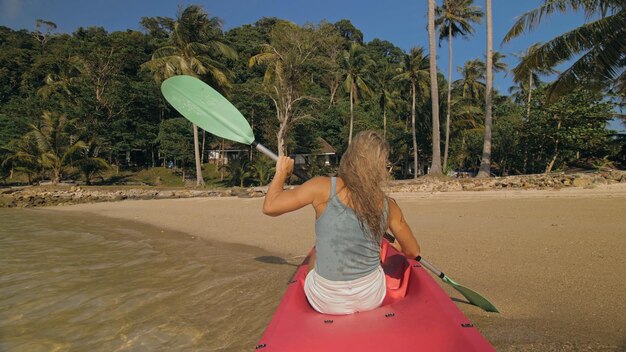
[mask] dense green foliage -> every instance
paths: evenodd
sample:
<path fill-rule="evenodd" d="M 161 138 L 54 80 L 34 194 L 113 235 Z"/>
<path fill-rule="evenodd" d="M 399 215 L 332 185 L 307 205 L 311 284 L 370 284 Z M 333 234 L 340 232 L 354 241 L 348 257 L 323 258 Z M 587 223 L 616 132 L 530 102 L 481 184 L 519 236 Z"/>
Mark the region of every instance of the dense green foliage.
<path fill-rule="evenodd" d="M 110 168 L 173 166 L 190 172 L 194 161 L 194 139 L 191 125 L 167 105 L 160 93 L 158 83 L 169 75 L 192 72 L 222 91 L 248 119 L 258 140 L 270 148 L 289 154 L 313 154 L 319 149 L 318 138 L 324 138 L 340 155 L 347 145 L 349 136 L 363 129 L 379 129 L 390 143 L 394 178 L 413 177 L 415 168 L 422 173 L 429 166 L 433 140 L 427 54 L 422 47 L 406 52 L 381 38 L 364 43 L 363 35 L 349 20 L 300 26 L 272 17 L 223 32 L 219 20 L 197 9 L 208 24 L 200 29 L 185 23 L 185 9 L 175 18 L 141 18 L 144 31 L 130 30 L 110 33 L 99 27 L 81 28 L 70 34 L 55 34 L 53 22 L 41 22 L 34 32 L 0 27 L 0 180 L 5 181 L 15 173 L 26 175 L 30 181 L 47 178 L 55 182 L 71 174 L 89 182 L 96 174 Z M 542 172 L 576 166 L 598 165 L 600 161 L 624 162 L 624 148 L 612 142 L 605 127 L 615 107 L 597 91 L 573 90 L 553 102 L 545 97 L 550 85 L 537 88 L 538 80 L 531 82 L 532 97 L 527 99 L 529 87 L 521 77 L 519 87 L 510 98 L 494 91 L 494 110 L 492 170 L 496 174 Z M 448 83 L 442 74 L 438 75 L 441 126 L 446 126 L 446 114 L 450 109 L 448 169 L 476 170 L 480 163 L 484 117 L 485 64 L 480 58 L 467 58 L 459 68 L 462 78 Z M 230 172 L 233 185 L 266 184 L 272 171 L 271 161 L 244 153 L 218 170 Z M 200 133 L 202 161 L 206 162 L 209 150 L 221 150 L 222 140 Z M 308 167 L 311 174 L 330 171 L 314 162 Z M 232 149 L 247 150 L 246 146 L 225 143 Z M 451 89 L 450 106 L 445 98 L 449 85 Z M 48 26 L 44 35 L 40 26 Z"/>

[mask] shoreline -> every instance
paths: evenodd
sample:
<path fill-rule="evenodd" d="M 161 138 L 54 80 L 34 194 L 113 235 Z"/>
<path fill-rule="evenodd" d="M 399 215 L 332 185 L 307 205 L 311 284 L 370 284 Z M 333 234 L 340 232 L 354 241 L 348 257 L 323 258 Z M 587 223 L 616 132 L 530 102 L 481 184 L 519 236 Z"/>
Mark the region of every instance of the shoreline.
<path fill-rule="evenodd" d="M 574 187 L 557 190 L 499 190 L 476 192 L 396 192 L 391 194 L 398 202 L 422 249 L 422 255 L 456 281 L 485 295 L 501 310 L 501 314 L 486 313 L 477 308 L 457 301 L 457 305 L 498 351 L 574 351 L 583 350 L 620 351 L 626 349 L 626 319 L 623 315 L 623 302 L 619 292 L 626 292 L 623 259 L 626 255 L 626 182 L 588 187 Z M 307 208 L 275 218 L 264 216 L 261 211 L 262 198 L 208 197 L 181 199 L 137 200 L 41 208 L 41 211 L 62 214 L 96 214 L 113 220 L 120 219 L 149 224 L 156 228 L 169 229 L 221 243 L 245 244 L 267 251 L 277 260 L 296 265 L 314 244 L 314 211 Z M 278 302 L 282 296 L 283 282 L 275 282 L 277 295 L 265 299 Z M 461 296 L 445 285 L 440 284 L 452 297 L 463 300 Z"/>
<path fill-rule="evenodd" d="M 250 198 L 263 197 L 268 186 L 259 187 L 215 189 L 117 186 L 82 186 L 74 184 L 61 184 L 56 186 L 51 185 L 16 187 L 0 189 L 0 208 L 27 208 L 102 202 L 111 202 L 127 200 L 174 199 L 183 198 L 227 197 Z M 478 179 L 479 178 L 458 178 L 425 176 L 416 179 L 402 180 L 392 180 L 385 189 L 389 193 L 414 194 L 434 193 L 485 192 L 551 190 L 586 189 L 618 184 L 626 184 L 626 172 L 617 170 L 608 170 L 589 173 L 566 174 L 562 173 L 524 175 Z"/>

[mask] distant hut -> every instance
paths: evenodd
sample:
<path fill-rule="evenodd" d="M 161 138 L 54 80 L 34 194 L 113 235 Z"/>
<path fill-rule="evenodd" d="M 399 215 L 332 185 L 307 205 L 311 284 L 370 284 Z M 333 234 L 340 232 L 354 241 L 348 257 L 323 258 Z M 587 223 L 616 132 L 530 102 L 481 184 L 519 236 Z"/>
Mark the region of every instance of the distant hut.
<path fill-rule="evenodd" d="M 320 166 L 328 166 L 337 165 L 338 163 L 336 151 L 327 141 L 318 136 L 317 141 L 318 148 L 314 151 L 308 154 L 302 153 L 295 154 L 291 157 L 293 157 L 296 165 L 305 165 L 310 164 L 315 161 L 320 162 Z"/>

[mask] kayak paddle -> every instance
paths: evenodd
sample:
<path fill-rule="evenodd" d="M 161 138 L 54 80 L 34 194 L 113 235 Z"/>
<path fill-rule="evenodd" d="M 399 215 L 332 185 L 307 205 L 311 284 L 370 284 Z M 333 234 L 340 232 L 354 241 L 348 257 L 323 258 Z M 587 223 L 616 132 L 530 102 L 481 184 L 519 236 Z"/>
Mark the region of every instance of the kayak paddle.
<path fill-rule="evenodd" d="M 456 282 L 439 270 L 433 265 L 420 256 L 416 256 L 415 260 L 420 263 L 435 275 L 439 277 L 443 282 L 450 285 L 464 296 L 468 300 L 470 304 L 477 306 L 488 312 L 494 312 L 499 313 L 499 310 L 487 299 L 478 293 Z M 384 237 L 392 243 L 395 242 L 395 237 L 388 233 L 385 233 Z"/>
<path fill-rule="evenodd" d="M 472 304 L 483 309 L 488 312 L 494 312 L 499 313 L 499 310 L 489 301 L 478 293 L 470 289 L 459 284 L 450 278 L 440 271 L 430 263 L 424 259 L 419 256 L 414 259 L 419 262 L 437 276 L 444 282 L 450 285 L 464 296 Z"/>
<path fill-rule="evenodd" d="M 201 80 L 192 76 L 180 75 L 169 78 L 162 83 L 161 88 L 162 93 L 168 102 L 183 116 L 199 127 L 217 136 L 230 140 L 252 146 L 275 161 L 279 159 L 277 155 L 256 141 L 252 129 L 242 114 L 225 98 L 218 92 Z M 303 180 L 309 179 L 303 169 L 294 169 L 294 174 Z"/>
<path fill-rule="evenodd" d="M 207 84 L 199 79 L 191 76 L 180 75 L 169 78 L 162 83 L 161 88 L 162 93 L 168 102 L 183 116 L 201 128 L 217 136 L 234 141 L 252 146 L 272 159 L 277 160 L 277 155 L 256 141 L 252 129 L 243 115 L 229 101 Z M 455 282 L 422 258 L 418 257 L 415 259 L 440 278 L 461 293 L 470 303 L 490 312 L 498 312 L 497 308 L 478 293 Z M 295 169 L 294 174 L 305 181 L 309 179 L 304 170 Z M 396 240 L 393 236 L 386 234 L 391 243 Z"/>

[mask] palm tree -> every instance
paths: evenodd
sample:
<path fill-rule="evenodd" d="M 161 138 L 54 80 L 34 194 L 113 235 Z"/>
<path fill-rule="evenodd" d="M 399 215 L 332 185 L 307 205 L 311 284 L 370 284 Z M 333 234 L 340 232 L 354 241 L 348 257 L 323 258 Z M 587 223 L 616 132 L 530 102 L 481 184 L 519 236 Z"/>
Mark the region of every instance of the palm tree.
<path fill-rule="evenodd" d="M 489 177 L 490 175 L 492 132 L 492 105 L 493 71 L 493 37 L 491 0 L 486 0 L 487 44 L 486 54 L 487 58 L 486 63 L 486 81 L 485 104 L 485 126 L 483 148 L 480 167 L 477 177 L 482 178 Z"/>
<path fill-rule="evenodd" d="M 476 102 L 481 99 L 484 99 L 485 88 L 485 84 L 484 82 L 486 70 L 484 62 L 478 59 L 466 61 L 463 67 L 458 67 L 457 71 L 461 74 L 462 78 L 452 83 L 460 91 L 463 98 Z"/>
<path fill-rule="evenodd" d="M 430 77 L 430 67 L 428 55 L 424 55 L 424 49 L 420 47 L 412 48 L 408 55 L 404 55 L 403 60 L 400 64 L 399 73 L 395 78 L 397 80 L 410 83 L 412 98 L 412 115 L 411 113 L 412 128 L 413 148 L 414 178 L 417 178 L 418 174 L 419 166 L 416 130 L 416 98 L 418 91 L 422 100 L 428 95 L 428 88 Z"/>
<path fill-rule="evenodd" d="M 393 80 L 395 75 L 395 71 L 389 63 L 385 62 L 376 70 L 378 73 L 376 77 L 377 88 L 379 91 L 379 97 L 378 101 L 380 107 L 383 112 L 383 136 L 386 140 L 387 124 L 387 110 L 396 106 L 397 94 Z"/>
<path fill-rule="evenodd" d="M 33 180 L 33 175 L 41 174 L 42 168 L 40 154 L 37 144 L 37 141 L 31 133 L 27 133 L 20 138 L 9 141 L 2 149 L 6 152 L 6 156 L 2 162 L 2 167 L 9 167 L 11 170 L 11 175 L 15 171 L 20 172 L 27 175 L 28 179 L 28 184 L 31 184 Z"/>
<path fill-rule="evenodd" d="M 221 55 L 231 58 L 237 58 L 236 52 L 221 40 L 221 20 L 216 17 L 211 17 L 199 6 L 192 4 L 179 13 L 172 32 L 172 37 L 169 44 L 156 50 L 153 54 L 151 60 L 143 65 L 152 71 L 155 79 L 159 83 L 163 80 L 172 76 L 183 74 L 208 79 L 214 87 L 223 92 L 229 88 L 230 84 L 226 73 L 227 69 L 213 57 Z M 198 127 L 193 123 L 195 160 L 196 166 L 196 186 L 204 185 L 201 169 L 198 133 Z"/>
<path fill-rule="evenodd" d="M 37 145 L 39 161 L 44 169 L 48 169 L 52 171 L 52 183 L 56 185 L 60 181 L 63 170 L 68 166 L 80 158 L 80 155 L 87 147 L 85 143 L 76 137 L 74 125 L 74 121 L 68 119 L 66 115 L 48 112 L 44 112 L 40 126 L 31 125 L 31 134 L 36 141 Z"/>
<path fill-rule="evenodd" d="M 527 110 L 526 118 L 530 119 L 532 95 L 533 88 L 538 87 L 540 83 L 539 75 L 547 75 L 555 73 L 557 72 L 553 69 L 545 67 L 541 68 L 535 68 L 525 67 L 524 69 L 528 72 L 521 74 L 525 77 L 522 80 L 518 81 L 514 78 L 514 79 L 521 89 L 521 93 L 526 92 L 527 94 L 526 104 Z M 520 54 L 513 54 L 520 59 L 520 65 L 528 55 L 537 50 L 541 43 L 535 43 L 529 47 L 526 51 Z M 511 87 L 510 92 L 512 93 L 514 87 Z"/>
<path fill-rule="evenodd" d="M 429 36 L 430 78 L 431 95 L 432 121 L 432 156 L 430 173 L 437 175 L 442 173 L 441 166 L 440 134 L 439 115 L 439 96 L 437 76 L 436 51 L 435 38 L 435 9 L 436 5 L 435 0 L 428 0 L 428 30 Z"/>
<path fill-rule="evenodd" d="M 354 105 L 358 103 L 358 99 L 359 95 L 365 95 L 370 96 L 372 93 L 365 78 L 369 69 L 373 63 L 371 59 L 367 56 L 363 47 L 356 43 L 352 43 L 349 50 L 344 51 L 343 54 L 341 63 L 342 67 L 345 71 L 345 75 L 344 88 L 349 91 L 350 101 L 350 118 L 348 144 L 351 143 L 353 133 L 354 113 Z"/>
<path fill-rule="evenodd" d="M 263 186 L 269 183 L 273 174 L 275 170 L 275 162 L 263 155 L 260 157 L 255 159 L 254 163 L 250 167 L 252 172 L 252 176 L 258 181 L 260 186 Z"/>
<path fill-rule="evenodd" d="M 594 85 L 599 88 L 609 89 L 613 88 L 617 94 L 626 94 L 626 72 L 624 68 L 626 60 L 626 3 L 622 0 L 544 0 L 543 5 L 520 16 L 504 38 L 502 43 L 506 43 L 525 32 L 533 30 L 545 19 L 557 12 L 584 11 L 587 19 L 600 17 L 599 19 L 588 22 L 545 43 L 541 44 L 528 54 L 513 71 L 517 81 L 522 81 L 530 70 L 540 68 L 552 69 L 560 63 L 575 59 L 573 63 L 559 75 L 547 91 L 551 101 L 582 85 Z"/>
<path fill-rule="evenodd" d="M 76 166 L 84 178 L 87 185 L 91 185 L 92 178 L 102 172 L 112 167 L 106 160 L 98 156 L 99 154 L 99 150 L 102 144 L 102 140 L 98 137 L 94 137 L 84 146 L 86 146 L 80 159 L 75 162 Z"/>
<path fill-rule="evenodd" d="M 458 96 L 454 96 L 451 102 L 452 117 L 451 124 L 451 129 L 454 135 L 455 136 L 461 136 L 461 148 L 457 152 L 456 158 L 458 162 L 457 166 L 461 168 L 465 167 L 465 161 L 468 157 L 466 147 L 466 136 L 473 134 L 481 134 L 485 131 L 482 125 L 482 114 L 485 111 L 480 107 L 476 105 L 469 99 Z"/>
<path fill-rule="evenodd" d="M 484 14 L 479 7 L 473 5 L 473 0 L 444 0 L 444 4 L 440 7 L 436 7 L 436 17 L 435 24 L 439 29 L 439 42 L 441 46 L 441 40 L 448 39 L 448 45 L 449 56 L 448 77 L 447 105 L 446 118 L 446 132 L 443 165 L 443 170 L 447 168 L 448 153 L 449 149 L 450 127 L 451 93 L 452 72 L 453 62 L 452 38 L 457 37 L 466 37 L 475 33 L 471 23 L 479 24 L 482 20 Z"/>
<path fill-rule="evenodd" d="M 246 181 L 250 179 L 252 175 L 250 161 L 246 158 L 241 157 L 229 161 L 229 163 L 221 166 L 223 168 L 228 172 L 231 178 L 231 184 L 234 186 L 244 187 Z"/>

